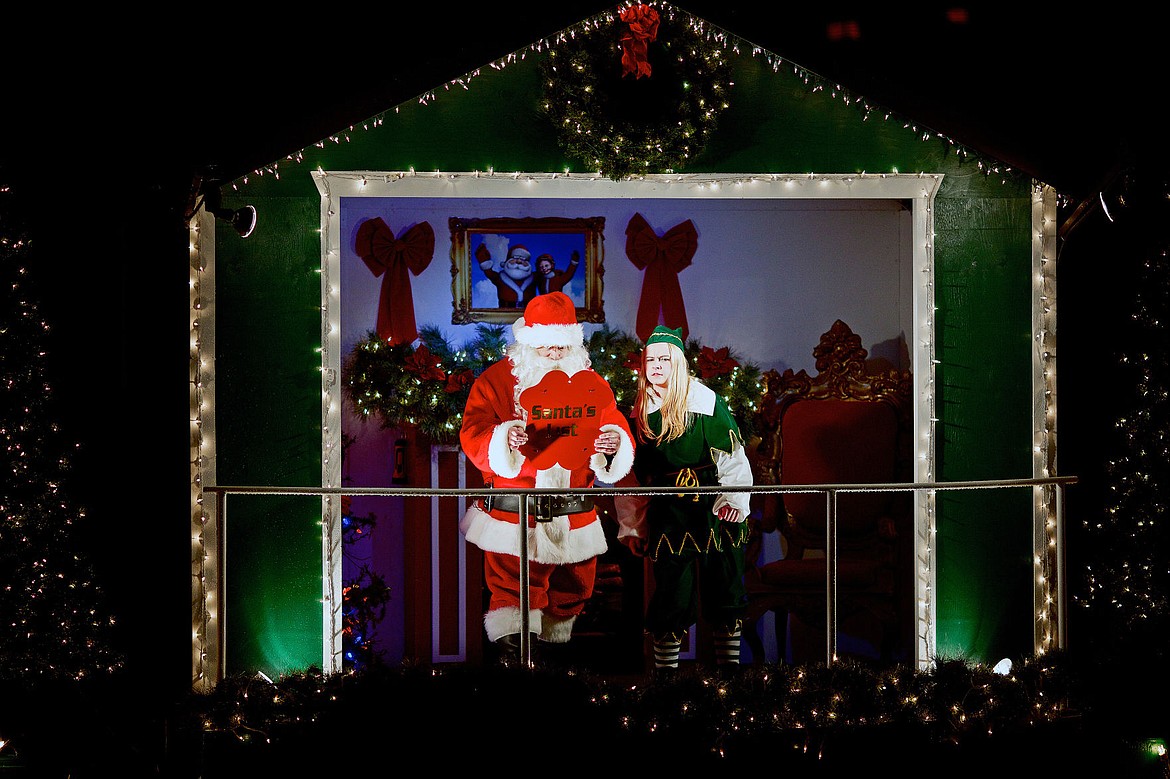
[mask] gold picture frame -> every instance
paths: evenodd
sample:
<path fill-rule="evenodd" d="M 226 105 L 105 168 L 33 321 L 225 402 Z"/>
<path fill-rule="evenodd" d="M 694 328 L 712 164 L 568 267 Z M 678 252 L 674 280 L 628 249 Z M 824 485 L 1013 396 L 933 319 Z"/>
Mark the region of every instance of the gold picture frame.
<path fill-rule="evenodd" d="M 535 276 L 537 259 L 550 258 L 566 286 L 563 291 L 575 300 L 578 321 L 596 323 L 605 322 L 602 293 L 605 218 L 601 217 L 576 218 L 556 217 L 510 217 L 472 218 L 450 217 L 453 324 L 514 322 L 523 312 L 523 304 L 534 294 L 540 294 Z M 533 273 L 533 279 L 501 279 L 498 268 L 500 262 L 520 246 L 528 250 Z M 494 266 L 484 273 L 488 263 Z"/>

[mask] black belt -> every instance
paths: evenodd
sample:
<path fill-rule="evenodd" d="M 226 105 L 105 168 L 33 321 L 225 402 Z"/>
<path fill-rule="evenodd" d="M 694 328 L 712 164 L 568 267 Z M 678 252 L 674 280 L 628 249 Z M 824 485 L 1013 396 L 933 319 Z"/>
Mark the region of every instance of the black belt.
<path fill-rule="evenodd" d="M 594 502 L 591 496 L 528 495 L 527 500 L 527 507 L 529 515 L 542 522 L 550 521 L 554 517 L 585 512 L 594 509 Z M 504 495 L 487 495 L 483 501 L 485 510 L 490 511 L 494 509 L 511 513 L 519 513 L 520 496 L 513 494 Z"/>

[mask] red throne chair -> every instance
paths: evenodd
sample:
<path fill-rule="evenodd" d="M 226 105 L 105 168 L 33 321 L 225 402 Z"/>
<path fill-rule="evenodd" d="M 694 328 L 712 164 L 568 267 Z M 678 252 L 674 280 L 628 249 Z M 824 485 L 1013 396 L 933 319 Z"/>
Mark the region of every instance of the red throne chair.
<path fill-rule="evenodd" d="M 837 320 L 813 350 L 818 374 L 768 371 L 760 418 L 762 437 L 753 459 L 759 482 L 783 485 L 873 484 L 911 482 L 910 433 L 911 378 L 909 371 L 872 367 L 860 340 L 844 322 Z M 871 491 L 837 493 L 837 536 L 836 621 L 838 654 L 892 663 L 907 659 L 913 644 L 912 576 L 913 572 L 912 493 Z M 774 614 L 780 656 L 795 664 L 827 661 L 826 496 L 823 492 L 758 494 L 759 510 L 753 512 L 746 581 L 749 602 L 743 633 L 755 659 L 765 657 L 760 622 L 769 611 Z M 779 531 L 782 558 L 765 560 L 764 535 Z"/>

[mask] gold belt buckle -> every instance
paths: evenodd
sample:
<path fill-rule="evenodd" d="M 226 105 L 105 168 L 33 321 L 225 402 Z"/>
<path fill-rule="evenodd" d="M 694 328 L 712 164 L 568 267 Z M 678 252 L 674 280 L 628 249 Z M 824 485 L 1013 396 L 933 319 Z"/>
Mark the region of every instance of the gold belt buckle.
<path fill-rule="evenodd" d="M 682 487 L 696 487 L 700 485 L 697 475 L 691 468 L 684 468 L 677 474 L 675 486 Z M 696 493 L 691 496 L 692 502 L 699 502 L 700 498 L 699 494 Z M 678 494 L 677 497 L 681 498 L 685 498 L 686 494 Z"/>

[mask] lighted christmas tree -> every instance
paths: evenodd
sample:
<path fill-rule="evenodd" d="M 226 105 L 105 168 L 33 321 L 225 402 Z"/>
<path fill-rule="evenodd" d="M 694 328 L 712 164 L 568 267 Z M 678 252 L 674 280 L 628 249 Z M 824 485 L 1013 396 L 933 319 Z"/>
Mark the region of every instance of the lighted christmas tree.
<path fill-rule="evenodd" d="M 390 591 L 384 577 L 354 551 L 359 542 L 368 540 L 376 525 L 375 514 L 360 516 L 353 514 L 350 496 L 342 496 L 342 529 L 345 552 L 346 574 L 343 586 L 343 667 L 348 671 L 360 670 L 384 662 L 382 650 L 378 649 L 375 641 L 380 623 L 385 616 L 386 606 L 390 599 Z"/>
<path fill-rule="evenodd" d="M 1110 331 L 1111 342 L 1117 344 L 1118 366 L 1107 390 L 1116 399 L 1117 415 L 1108 453 L 1105 516 L 1085 522 L 1087 560 L 1080 602 L 1091 623 L 1084 640 L 1096 644 L 1109 660 L 1123 660 L 1126 668 L 1142 667 L 1141 659 L 1160 666 L 1169 652 L 1165 636 L 1170 628 L 1170 543 L 1167 524 L 1167 464 L 1170 460 L 1170 362 L 1167 357 L 1170 292 L 1170 260 L 1165 229 L 1170 212 L 1167 180 L 1138 181 L 1127 177 L 1117 198 L 1101 198 L 1112 207 L 1109 218 L 1136 260 L 1132 307 L 1126 320 Z"/>
<path fill-rule="evenodd" d="M 105 596 L 88 561 L 80 533 L 85 514 L 67 495 L 71 453 L 77 448 L 54 420 L 54 395 L 46 376 L 49 325 L 40 315 L 33 281 L 36 253 L 13 201 L 15 194 L 0 182 L 0 323 L 0 455 L 3 475 L 0 490 L 0 682 L 34 683 L 91 677 L 118 669 L 122 660 L 112 644 L 114 618 L 104 609 Z"/>

